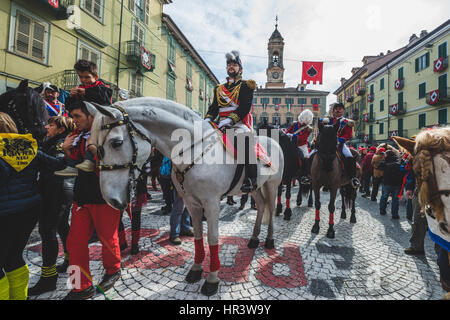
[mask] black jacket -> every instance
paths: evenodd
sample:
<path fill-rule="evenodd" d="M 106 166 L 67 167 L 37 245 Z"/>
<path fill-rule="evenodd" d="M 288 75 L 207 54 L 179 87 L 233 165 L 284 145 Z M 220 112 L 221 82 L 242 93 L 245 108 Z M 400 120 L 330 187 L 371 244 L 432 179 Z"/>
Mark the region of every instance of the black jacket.
<path fill-rule="evenodd" d="M 108 87 L 100 80 L 96 85 L 85 89 L 85 96 L 80 99 L 77 97 L 68 97 L 65 103 L 66 109 L 70 111 L 71 108 L 77 103 L 81 101 L 93 102 L 102 105 L 111 105 L 112 101 L 112 89 Z"/>
<path fill-rule="evenodd" d="M 241 79 L 231 84 L 227 83 L 226 82 L 225 86 L 230 92 L 233 88 L 240 84 L 241 86 L 238 97 L 239 107 L 229 116 L 235 123 L 241 121 L 251 110 L 253 99 L 253 95 L 255 87 L 255 84 L 253 80 L 245 81 Z M 213 101 L 208 110 L 207 114 L 205 118 L 209 118 L 213 121 L 218 117 L 220 110 L 217 100 L 217 92 L 218 86 L 215 86 L 213 94 Z M 232 116 L 235 114 L 238 118 Z"/>
<path fill-rule="evenodd" d="M 396 159 L 387 159 L 382 161 L 381 161 L 378 167 L 378 169 L 382 170 L 384 171 L 383 178 L 383 182 L 385 185 L 392 186 L 401 187 L 403 183 L 403 180 L 404 174 L 401 170 L 400 166 L 401 166 L 400 162 Z"/>

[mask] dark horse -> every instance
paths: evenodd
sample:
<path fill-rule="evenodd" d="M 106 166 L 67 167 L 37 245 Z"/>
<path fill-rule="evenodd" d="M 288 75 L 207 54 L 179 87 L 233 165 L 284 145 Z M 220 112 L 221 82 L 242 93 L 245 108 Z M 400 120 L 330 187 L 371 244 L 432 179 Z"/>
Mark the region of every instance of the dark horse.
<path fill-rule="evenodd" d="M 291 191 L 292 183 L 293 179 L 299 178 L 302 173 L 302 168 L 300 160 L 300 152 L 296 145 L 289 136 L 279 129 L 269 124 L 263 123 L 258 127 L 257 133 L 260 134 L 264 132 L 259 131 L 263 129 L 267 130 L 267 135 L 271 137 L 271 130 L 276 130 L 279 134 L 279 139 L 278 141 L 283 151 L 284 159 L 284 164 L 283 179 L 278 189 L 276 217 L 280 215 L 282 211 L 281 197 L 283 189 L 283 185 L 286 185 L 286 208 L 283 214 L 285 220 L 290 220 L 292 213 L 290 205 Z M 307 193 L 310 189 L 309 186 L 300 185 L 299 193 L 297 199 L 297 203 L 299 206 L 299 198 L 301 204 L 301 192 Z M 312 198 L 311 200 L 311 207 L 312 205 Z"/>
<path fill-rule="evenodd" d="M 314 191 L 315 203 L 315 223 L 312 229 L 312 233 L 318 234 L 319 230 L 321 201 L 320 200 L 320 187 L 325 186 L 330 190 L 330 199 L 328 207 L 329 213 L 329 226 L 327 234 L 328 238 L 335 238 L 334 223 L 335 201 L 338 188 L 341 188 L 341 194 L 343 197 L 343 203 L 351 204 L 352 210 L 351 222 L 356 222 L 354 206 L 354 199 L 356 196 L 356 192 L 353 188 L 350 191 L 351 186 L 349 177 L 345 175 L 345 172 L 337 156 L 337 134 L 339 122 L 335 125 L 325 125 L 319 121 L 319 133 L 316 144 L 317 152 L 313 157 L 311 169 L 312 187 Z"/>
<path fill-rule="evenodd" d="M 16 89 L 6 92 L 0 96 L 0 111 L 8 114 L 14 121 L 20 134 L 31 133 L 36 140 L 40 141 L 45 137 L 46 133 L 45 125 L 46 125 L 49 117 L 43 100 L 37 91 L 28 86 L 28 80 L 23 80 Z"/>

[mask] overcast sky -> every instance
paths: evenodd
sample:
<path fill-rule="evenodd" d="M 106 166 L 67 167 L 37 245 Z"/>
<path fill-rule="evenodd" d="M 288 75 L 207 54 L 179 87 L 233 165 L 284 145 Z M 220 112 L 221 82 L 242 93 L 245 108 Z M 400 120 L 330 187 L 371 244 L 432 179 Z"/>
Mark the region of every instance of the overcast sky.
<path fill-rule="evenodd" d="M 164 6 L 164 12 L 169 14 L 221 82 L 226 78 L 224 53 L 234 50 L 240 51 L 244 67 L 244 79 L 254 79 L 260 86 L 266 83 L 267 47 L 268 40 L 275 28 L 275 16 L 279 17 L 278 28 L 285 41 L 284 60 L 285 73 L 284 78 L 287 87 L 294 87 L 301 82 L 301 61 L 324 61 L 324 77 L 322 85 L 308 85 L 308 89 L 330 91 L 327 100 L 328 105 L 336 101 L 336 97 L 331 93 L 339 87 L 341 77 L 350 78 L 352 67 L 362 67 L 362 57 L 366 55 L 376 55 L 389 50 L 393 51 L 407 44 L 410 36 L 414 33 L 420 35 L 421 30 L 431 31 L 450 18 L 450 0 L 380 0 L 372 1 L 350 0 L 228 0 L 173 0 L 172 4 Z"/>

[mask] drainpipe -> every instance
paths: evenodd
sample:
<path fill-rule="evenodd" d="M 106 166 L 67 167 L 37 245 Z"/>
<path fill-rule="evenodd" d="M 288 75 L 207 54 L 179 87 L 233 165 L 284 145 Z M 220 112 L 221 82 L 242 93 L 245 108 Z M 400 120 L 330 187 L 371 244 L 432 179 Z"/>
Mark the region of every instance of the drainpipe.
<path fill-rule="evenodd" d="M 391 71 L 388 65 L 387 67 L 387 71 L 388 69 L 387 76 L 387 95 L 388 93 L 387 101 L 388 117 L 387 140 L 391 139 L 390 138 L 389 136 L 390 126 L 390 91 L 390 80 L 389 82 L 390 76 Z"/>
<path fill-rule="evenodd" d="M 121 0 L 121 5 L 120 24 L 119 36 L 118 55 L 116 73 L 116 82 L 117 88 L 121 88 L 119 86 L 119 82 L 120 64 L 121 48 L 122 30 L 123 11 L 124 6 L 123 1 L 124 0 Z"/>

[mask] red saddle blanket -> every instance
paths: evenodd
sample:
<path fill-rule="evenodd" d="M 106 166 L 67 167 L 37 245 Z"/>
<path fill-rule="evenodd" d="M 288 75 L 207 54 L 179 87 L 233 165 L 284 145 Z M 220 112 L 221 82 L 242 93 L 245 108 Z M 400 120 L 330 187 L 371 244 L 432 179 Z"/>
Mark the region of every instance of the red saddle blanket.
<path fill-rule="evenodd" d="M 225 149 L 229 152 L 234 155 L 235 159 L 237 156 L 237 151 L 235 147 L 234 148 L 234 144 L 228 136 L 223 132 L 219 130 L 217 124 L 210 122 L 210 123 L 218 132 L 222 143 Z M 254 147 L 255 152 L 257 159 L 263 163 L 265 165 L 270 167 L 271 165 L 271 161 L 266 151 L 263 146 L 262 146 L 257 142 Z"/>

